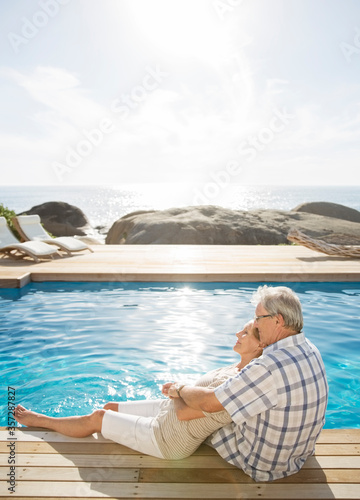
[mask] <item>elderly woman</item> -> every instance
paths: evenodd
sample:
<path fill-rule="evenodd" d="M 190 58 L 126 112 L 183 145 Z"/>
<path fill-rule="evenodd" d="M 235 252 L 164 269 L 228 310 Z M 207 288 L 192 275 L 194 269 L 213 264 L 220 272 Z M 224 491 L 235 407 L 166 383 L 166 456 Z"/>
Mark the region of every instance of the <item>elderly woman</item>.
<path fill-rule="evenodd" d="M 166 399 L 107 403 L 103 409 L 94 411 L 91 415 L 67 417 L 49 417 L 26 409 L 19 404 L 15 410 L 14 415 L 19 423 L 28 426 L 35 426 L 47 428 L 72 437 L 84 437 L 100 431 L 104 437 L 140 452 L 164 459 L 182 459 L 192 454 L 208 436 L 218 429 L 231 422 L 228 412 L 224 410 L 214 413 L 208 413 L 188 407 L 181 398 L 171 399 Z M 199 387 L 216 388 L 229 378 L 236 376 L 252 359 L 259 357 L 262 353 L 263 346 L 260 340 L 258 331 L 251 320 L 241 331 L 236 334 L 237 340 L 233 349 L 241 356 L 241 362 L 211 371 L 200 378 L 195 385 Z M 162 389 L 162 393 L 169 397 L 168 390 L 174 383 L 166 383 Z"/>

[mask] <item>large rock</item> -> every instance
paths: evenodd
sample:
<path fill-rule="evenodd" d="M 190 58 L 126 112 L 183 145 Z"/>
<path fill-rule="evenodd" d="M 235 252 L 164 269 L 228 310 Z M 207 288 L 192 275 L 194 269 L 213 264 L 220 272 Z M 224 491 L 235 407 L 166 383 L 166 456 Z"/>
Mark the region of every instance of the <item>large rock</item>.
<path fill-rule="evenodd" d="M 215 206 L 200 206 L 196 207 L 175 208 L 162 211 L 142 211 L 129 214 L 121 218 L 113 224 L 106 238 L 106 244 L 222 244 L 263 245 L 288 244 L 287 235 L 291 228 L 296 228 L 312 237 L 322 239 L 331 243 L 354 244 L 360 244 L 360 224 L 353 222 L 301 212 L 272 210 L 237 211 Z"/>
<path fill-rule="evenodd" d="M 82 210 L 77 207 L 64 202 L 53 201 L 55 202 L 48 202 L 35 206 L 19 215 L 27 214 L 28 215 L 38 214 L 40 217 L 45 229 L 55 236 L 75 236 L 73 235 L 85 236 L 91 229 L 90 224 Z"/>
<path fill-rule="evenodd" d="M 297 206 L 297 207 L 292 210 L 300 212 L 305 212 L 340 219 L 360 223 L 360 212 L 352 208 L 339 204 L 327 202 L 307 202 Z"/>

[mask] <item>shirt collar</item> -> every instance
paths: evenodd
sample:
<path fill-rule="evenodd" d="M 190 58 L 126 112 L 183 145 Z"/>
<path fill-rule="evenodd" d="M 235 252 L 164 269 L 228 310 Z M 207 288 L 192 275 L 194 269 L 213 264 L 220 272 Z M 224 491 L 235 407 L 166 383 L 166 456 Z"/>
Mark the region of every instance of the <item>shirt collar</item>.
<path fill-rule="evenodd" d="M 302 333 L 295 334 L 280 340 L 264 348 L 263 353 L 263 354 L 267 354 L 273 351 L 280 349 L 292 347 L 299 345 L 305 342 L 306 339 L 304 333 L 300 332 Z"/>

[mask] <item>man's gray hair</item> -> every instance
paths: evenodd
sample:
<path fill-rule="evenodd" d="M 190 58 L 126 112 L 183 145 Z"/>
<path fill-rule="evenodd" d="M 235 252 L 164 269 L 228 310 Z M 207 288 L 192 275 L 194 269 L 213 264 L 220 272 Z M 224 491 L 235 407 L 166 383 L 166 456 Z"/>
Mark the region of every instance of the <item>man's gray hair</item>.
<path fill-rule="evenodd" d="M 274 315 L 280 314 L 284 317 L 285 327 L 290 328 L 297 332 L 301 331 L 303 327 L 303 317 L 301 304 L 299 298 L 290 288 L 281 286 L 275 287 L 265 285 L 259 287 L 254 293 L 251 300 L 252 304 L 257 305 L 260 303 L 266 310 L 269 314 Z"/>

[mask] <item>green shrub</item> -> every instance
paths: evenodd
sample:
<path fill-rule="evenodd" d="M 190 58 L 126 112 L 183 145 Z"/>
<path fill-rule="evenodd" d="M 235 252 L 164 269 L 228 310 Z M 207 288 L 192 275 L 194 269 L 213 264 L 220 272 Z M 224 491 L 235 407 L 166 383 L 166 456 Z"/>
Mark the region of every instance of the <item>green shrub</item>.
<path fill-rule="evenodd" d="M 7 222 L 7 223 L 11 230 L 18 239 L 20 239 L 20 235 L 19 234 L 15 228 L 13 222 L 12 223 L 12 218 L 16 216 L 16 215 L 15 211 L 11 210 L 6 207 L 1 203 L 0 204 L 0 216 L 6 217 L 5 218 Z"/>

